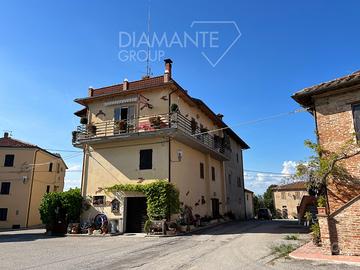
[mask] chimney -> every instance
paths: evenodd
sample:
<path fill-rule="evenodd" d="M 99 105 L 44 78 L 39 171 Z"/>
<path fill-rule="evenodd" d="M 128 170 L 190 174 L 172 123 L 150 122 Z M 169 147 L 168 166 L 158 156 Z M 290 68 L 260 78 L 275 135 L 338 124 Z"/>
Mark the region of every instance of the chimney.
<path fill-rule="evenodd" d="M 128 90 L 129 88 L 129 83 L 127 78 L 125 78 L 123 82 L 123 90 Z"/>
<path fill-rule="evenodd" d="M 218 112 L 217 117 L 221 120 L 222 120 L 224 116 L 223 114 L 219 113 Z"/>
<path fill-rule="evenodd" d="M 88 96 L 90 97 L 94 96 L 93 95 L 94 90 L 92 86 L 91 85 L 88 89 Z"/>
<path fill-rule="evenodd" d="M 9 133 L 8 132 L 4 132 L 4 138 L 8 138 L 9 137 Z"/>
<path fill-rule="evenodd" d="M 169 59 L 169 58 L 164 60 L 165 64 L 165 65 L 164 82 L 169 82 L 171 80 L 172 74 L 172 63 L 173 63 L 171 59 Z"/>

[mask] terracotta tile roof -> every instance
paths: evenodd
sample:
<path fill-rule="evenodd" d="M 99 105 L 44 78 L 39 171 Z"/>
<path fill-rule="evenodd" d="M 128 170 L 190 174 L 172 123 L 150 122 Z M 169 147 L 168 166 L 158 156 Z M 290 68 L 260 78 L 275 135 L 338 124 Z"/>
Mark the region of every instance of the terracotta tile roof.
<path fill-rule="evenodd" d="M 305 190 L 307 189 L 306 184 L 308 182 L 303 181 L 300 181 L 296 182 L 279 186 L 273 188 L 273 190 L 278 191 L 285 190 L 283 191 L 290 190 Z"/>
<path fill-rule="evenodd" d="M 128 90 L 136 90 L 145 88 L 152 87 L 160 86 L 164 84 L 164 76 L 158 76 L 156 77 L 146 78 L 141 80 L 129 82 Z M 94 89 L 93 94 L 93 96 L 97 96 L 116 93 L 122 91 L 123 91 L 123 84 L 117 84 L 115 85 L 109 86 L 96 89 Z"/>
<path fill-rule="evenodd" d="M 336 90 L 343 87 L 346 87 L 358 84 L 360 85 L 360 70 L 353 73 L 336 79 L 313 86 L 304 89 L 295 93 L 292 97 L 293 99 L 299 103 L 304 106 L 308 106 L 311 105 L 312 101 L 311 100 L 311 96 L 322 93 L 327 91 Z"/>
<path fill-rule="evenodd" d="M 28 143 L 15 139 L 14 139 L 10 137 L 2 137 L 4 138 L 0 138 L 0 147 L 12 147 L 29 148 L 37 148 L 37 146 L 32 144 Z"/>

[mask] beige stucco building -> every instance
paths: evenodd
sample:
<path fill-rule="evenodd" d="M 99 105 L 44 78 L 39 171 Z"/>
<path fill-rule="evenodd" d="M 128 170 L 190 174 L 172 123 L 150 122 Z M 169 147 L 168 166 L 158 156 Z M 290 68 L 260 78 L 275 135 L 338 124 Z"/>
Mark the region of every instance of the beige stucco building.
<path fill-rule="evenodd" d="M 294 183 L 278 186 L 273 189 L 273 194 L 275 207 L 277 215 L 285 219 L 298 219 L 298 212 L 297 207 L 299 206 L 303 196 L 305 195 L 309 195 L 306 186 L 306 182 L 294 182 Z"/>
<path fill-rule="evenodd" d="M 120 183 L 146 183 L 160 179 L 173 182 L 180 192 L 181 203 L 192 208 L 192 212 L 201 216 L 217 216 L 231 210 L 238 218 L 243 218 L 245 214 L 244 188 L 242 151 L 248 148 L 247 144 L 230 129 L 226 125 L 222 120 L 222 115 L 216 114 L 201 101 L 190 96 L 172 77 L 172 61 L 168 58 L 165 62 L 165 74 L 157 77 L 146 77 L 138 81 L 129 82 L 126 80 L 121 84 L 95 89 L 89 88 L 88 97 L 74 100 L 86 108 L 75 113 L 83 123 L 73 134 L 73 144 L 84 149 L 84 157 L 82 183 L 82 193 L 91 203 L 92 209 L 83 214 L 83 219 L 92 220 L 97 213 L 104 213 L 111 219 L 117 222 L 120 231 L 140 231 L 146 213 L 144 195 L 136 193 L 123 193 L 109 194 L 102 189 Z"/>
<path fill-rule="evenodd" d="M 254 203 L 253 201 L 254 197 L 254 193 L 251 191 L 247 189 L 245 189 L 245 196 L 246 214 L 246 219 L 253 219 L 254 217 Z"/>
<path fill-rule="evenodd" d="M 3 138 L 0 138 L 0 228 L 21 228 L 41 225 L 39 210 L 40 203 L 43 196 L 46 192 L 61 191 L 63 190 L 66 165 L 60 156 L 49 152 L 39 147 L 10 137 L 8 133 L 5 133 Z"/>

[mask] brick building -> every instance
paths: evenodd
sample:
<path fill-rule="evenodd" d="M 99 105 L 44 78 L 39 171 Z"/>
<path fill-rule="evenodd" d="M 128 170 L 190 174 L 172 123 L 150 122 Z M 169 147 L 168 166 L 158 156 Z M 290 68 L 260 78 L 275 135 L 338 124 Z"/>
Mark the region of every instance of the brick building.
<path fill-rule="evenodd" d="M 312 87 L 306 88 L 294 94 L 293 98 L 304 107 L 309 108 L 309 112 L 314 116 L 318 138 L 318 142 L 322 148 L 330 153 L 339 153 L 342 147 L 347 144 L 352 140 L 358 142 L 351 145 L 350 151 L 353 153 L 357 152 L 360 135 L 360 71 L 328 82 L 326 82 Z M 333 254 L 356 255 L 360 255 L 360 154 L 357 154 L 339 161 L 349 175 L 340 179 L 329 178 L 327 185 L 327 215 L 319 215 L 322 244 L 325 249 Z"/>

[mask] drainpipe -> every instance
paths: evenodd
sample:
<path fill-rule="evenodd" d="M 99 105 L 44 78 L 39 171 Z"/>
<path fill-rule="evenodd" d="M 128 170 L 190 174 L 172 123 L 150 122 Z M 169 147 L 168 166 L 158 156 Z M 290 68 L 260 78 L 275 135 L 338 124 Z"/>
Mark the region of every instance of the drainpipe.
<path fill-rule="evenodd" d="M 168 146 L 169 151 L 168 154 L 168 181 L 171 182 L 171 139 L 169 135 Z M 171 95 L 178 89 L 175 89 L 170 92 L 168 96 L 168 107 L 169 123 L 169 127 L 171 127 L 170 115 L 171 113 L 170 109 L 171 105 Z"/>
<path fill-rule="evenodd" d="M 34 179 L 34 175 L 36 166 L 35 163 L 36 165 L 36 157 L 37 153 L 39 150 L 38 148 L 36 151 L 35 149 L 33 164 L 34 164 L 32 170 L 31 182 L 30 187 L 30 191 L 28 205 L 27 213 L 26 224 L 26 228 L 28 227 L 29 217 L 30 212 L 30 208 L 32 196 L 32 192 Z"/>

